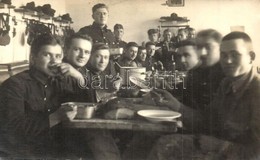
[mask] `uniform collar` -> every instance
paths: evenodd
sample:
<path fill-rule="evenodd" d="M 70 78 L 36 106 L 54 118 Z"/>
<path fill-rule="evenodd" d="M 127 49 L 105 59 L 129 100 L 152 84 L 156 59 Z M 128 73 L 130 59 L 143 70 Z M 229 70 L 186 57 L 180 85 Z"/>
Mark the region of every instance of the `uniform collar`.
<path fill-rule="evenodd" d="M 91 63 L 87 63 L 86 69 L 87 68 L 92 74 L 97 75 L 99 75 L 103 72 L 101 71 L 96 71 L 96 69 L 89 64 Z"/>
<path fill-rule="evenodd" d="M 234 78 L 225 78 L 224 80 L 224 84 L 225 84 L 223 89 L 226 94 L 230 92 L 234 93 L 235 94 L 240 95 L 244 93 L 244 92 L 248 87 L 254 76 L 253 68 L 252 70 L 251 68 L 250 72 L 247 73 L 241 76 Z"/>
<path fill-rule="evenodd" d="M 128 64 L 132 64 L 130 63 L 134 62 L 134 60 L 130 60 L 124 57 L 123 56 L 122 61 L 123 63 Z"/>
<path fill-rule="evenodd" d="M 37 69 L 33 67 L 32 66 L 29 70 L 29 72 L 32 78 L 38 81 L 42 84 L 44 85 L 48 83 L 47 82 L 50 77 L 51 76 L 48 76 L 42 72 Z"/>
<path fill-rule="evenodd" d="M 192 69 L 188 71 L 188 74 L 193 74 L 193 72 L 198 70 L 199 68 L 200 70 L 200 66 L 202 63 L 200 60 Z"/>
<path fill-rule="evenodd" d="M 92 27 L 97 28 L 103 30 L 107 30 L 107 25 L 103 26 L 105 27 L 101 27 L 101 25 L 100 25 L 95 22 L 93 22 Z"/>

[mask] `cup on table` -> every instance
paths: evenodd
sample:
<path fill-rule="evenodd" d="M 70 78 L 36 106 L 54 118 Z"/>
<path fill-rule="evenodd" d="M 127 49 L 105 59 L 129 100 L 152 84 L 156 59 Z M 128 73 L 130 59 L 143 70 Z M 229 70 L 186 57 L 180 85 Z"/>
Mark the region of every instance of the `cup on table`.
<path fill-rule="evenodd" d="M 77 111 L 77 115 L 76 115 L 75 119 L 89 119 L 93 118 L 97 105 L 98 104 L 92 103 L 84 103 L 82 104 L 78 104 L 77 107 L 78 105 Z"/>

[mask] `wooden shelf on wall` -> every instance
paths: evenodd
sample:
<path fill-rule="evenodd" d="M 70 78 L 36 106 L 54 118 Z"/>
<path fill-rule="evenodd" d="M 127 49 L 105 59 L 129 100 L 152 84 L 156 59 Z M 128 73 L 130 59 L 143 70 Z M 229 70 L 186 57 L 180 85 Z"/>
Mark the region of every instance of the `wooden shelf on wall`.
<path fill-rule="evenodd" d="M 25 15 L 29 15 L 30 16 L 35 15 L 38 13 L 35 11 L 23 8 L 18 8 L 13 10 L 16 12 L 21 13 L 23 13 Z"/>
<path fill-rule="evenodd" d="M 15 8 L 15 6 L 3 3 L 0 2 L 0 9 L 11 9 Z"/>
<path fill-rule="evenodd" d="M 43 19 L 47 20 L 51 19 L 51 16 L 44 14 L 44 13 L 31 10 L 24 8 L 18 8 L 13 10 L 16 12 L 18 12 L 23 14 L 24 15 L 35 17 L 40 18 L 38 19 Z"/>
<path fill-rule="evenodd" d="M 178 28 L 185 27 L 189 27 L 189 25 L 163 25 L 159 27 L 165 28 L 169 28 L 174 27 Z"/>
<path fill-rule="evenodd" d="M 36 12 L 38 13 L 36 15 L 32 15 L 32 17 L 36 17 L 40 19 L 48 20 L 51 19 L 51 16 L 45 14 L 40 12 Z"/>
<path fill-rule="evenodd" d="M 71 24 L 74 22 L 72 21 L 65 20 L 60 17 L 55 17 L 54 16 L 53 21 L 56 22 L 67 24 Z"/>

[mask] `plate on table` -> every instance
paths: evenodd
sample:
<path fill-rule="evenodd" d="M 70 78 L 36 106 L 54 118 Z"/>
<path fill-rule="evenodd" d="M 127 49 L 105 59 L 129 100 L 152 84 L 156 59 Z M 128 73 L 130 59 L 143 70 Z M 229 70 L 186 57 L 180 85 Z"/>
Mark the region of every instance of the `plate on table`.
<path fill-rule="evenodd" d="M 167 110 L 141 110 L 137 112 L 138 115 L 145 118 L 146 119 L 152 122 L 167 122 L 165 121 L 173 122 L 176 120 L 174 119 L 181 117 L 181 113 Z"/>

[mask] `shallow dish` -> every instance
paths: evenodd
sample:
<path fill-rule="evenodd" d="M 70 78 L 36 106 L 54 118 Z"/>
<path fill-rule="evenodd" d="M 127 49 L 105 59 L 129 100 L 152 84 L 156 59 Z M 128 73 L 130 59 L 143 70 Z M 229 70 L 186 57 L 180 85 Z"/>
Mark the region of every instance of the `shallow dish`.
<path fill-rule="evenodd" d="M 181 114 L 177 112 L 165 110 L 141 110 L 137 112 L 137 114 L 145 118 L 150 121 L 155 122 L 171 121 L 175 121 L 175 119 L 181 117 Z"/>

